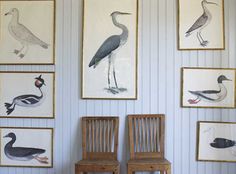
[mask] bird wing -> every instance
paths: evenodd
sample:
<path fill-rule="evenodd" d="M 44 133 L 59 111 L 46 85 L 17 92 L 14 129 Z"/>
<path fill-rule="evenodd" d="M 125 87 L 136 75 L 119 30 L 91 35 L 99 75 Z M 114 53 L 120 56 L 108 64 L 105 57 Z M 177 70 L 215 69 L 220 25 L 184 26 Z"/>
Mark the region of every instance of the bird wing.
<path fill-rule="evenodd" d="M 34 95 L 33 95 L 28 94 L 30 95 L 24 95 L 14 98 L 17 100 L 22 100 L 20 101 L 26 104 L 34 104 L 38 102 L 40 101 L 38 100 L 42 97 Z"/>
<path fill-rule="evenodd" d="M 189 34 L 193 31 L 201 27 L 207 22 L 208 18 L 208 17 L 204 12 L 203 15 L 200 16 L 196 21 L 189 29 L 186 33 L 187 34 Z"/>
<path fill-rule="evenodd" d="M 89 64 L 89 68 L 90 67 L 97 64 L 104 58 L 110 54 L 110 53 L 118 48 L 120 44 L 120 37 L 118 35 L 114 35 L 110 37 L 103 42 L 103 43 L 97 51 L 95 55 L 92 59 Z"/>
<path fill-rule="evenodd" d="M 213 90 L 207 90 L 205 91 L 188 91 L 192 94 L 208 100 L 213 101 L 216 99 L 218 98 L 216 98 L 217 96 L 216 95 L 219 91 L 218 92 Z M 207 91 L 211 92 L 209 93 L 207 93 Z"/>
<path fill-rule="evenodd" d="M 45 151 L 46 150 L 37 148 L 25 147 L 14 147 L 10 149 L 9 148 L 8 152 L 11 156 L 20 157 L 24 157 L 31 156 L 37 154 L 41 154 L 45 152 Z"/>
<path fill-rule="evenodd" d="M 46 44 L 37 37 L 27 28 L 23 25 L 21 24 L 17 24 L 19 25 L 12 25 L 11 28 L 12 31 L 16 37 L 20 42 L 22 41 L 32 44 L 37 44 L 39 45 Z"/>

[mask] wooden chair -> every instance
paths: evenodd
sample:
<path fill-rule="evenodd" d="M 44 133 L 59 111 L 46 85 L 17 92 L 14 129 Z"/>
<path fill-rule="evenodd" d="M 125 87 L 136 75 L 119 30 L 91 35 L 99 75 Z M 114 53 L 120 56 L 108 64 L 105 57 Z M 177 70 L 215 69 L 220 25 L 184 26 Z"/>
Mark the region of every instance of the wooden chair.
<path fill-rule="evenodd" d="M 130 159 L 127 164 L 128 169 L 128 174 L 133 174 L 136 172 L 146 171 L 151 172 L 158 171 L 162 174 L 171 174 L 171 165 L 169 161 L 164 158 L 164 141 L 165 119 L 164 115 L 154 114 L 156 115 L 129 115 L 128 118 L 129 133 L 130 153 Z"/>
<path fill-rule="evenodd" d="M 89 172 L 111 172 L 114 174 L 119 174 L 120 169 L 120 165 L 117 159 L 118 135 L 119 121 L 119 117 L 82 117 L 82 141 L 83 159 L 75 164 L 75 174 L 86 174 Z"/>

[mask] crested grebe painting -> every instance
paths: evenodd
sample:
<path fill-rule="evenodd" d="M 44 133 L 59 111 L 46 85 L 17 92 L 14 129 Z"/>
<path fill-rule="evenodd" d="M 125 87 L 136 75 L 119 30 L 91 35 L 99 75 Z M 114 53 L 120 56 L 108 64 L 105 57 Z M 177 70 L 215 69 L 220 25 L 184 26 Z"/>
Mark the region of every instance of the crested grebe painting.
<path fill-rule="evenodd" d="M 35 117 L 44 118 L 54 118 L 54 72 L 0 72 L 0 96 L 1 94 L 0 103 L 0 117 L 6 117 L 11 118 L 18 117 L 37 118 Z"/>
<path fill-rule="evenodd" d="M 215 122 L 199 121 L 198 124 L 198 150 L 197 159 L 201 161 L 219 161 L 236 162 L 236 134 L 235 136 L 236 128 L 236 123 L 234 122 Z"/>
<path fill-rule="evenodd" d="M 52 167 L 53 154 L 52 153 L 53 141 L 52 136 L 53 138 L 53 129 L 49 128 L 16 128 L 0 127 L 0 135 L 1 145 L 0 166 L 19 166 L 26 167 L 24 166 L 31 167 Z"/>

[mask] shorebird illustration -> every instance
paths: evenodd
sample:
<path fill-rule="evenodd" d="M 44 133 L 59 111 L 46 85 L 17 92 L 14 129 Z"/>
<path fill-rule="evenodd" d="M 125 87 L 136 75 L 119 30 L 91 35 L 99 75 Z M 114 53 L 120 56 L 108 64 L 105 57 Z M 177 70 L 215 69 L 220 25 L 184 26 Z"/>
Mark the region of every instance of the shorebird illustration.
<path fill-rule="evenodd" d="M 126 26 L 122 24 L 117 22 L 117 19 L 116 19 L 118 15 L 130 15 L 130 13 L 127 13 L 116 11 L 111 14 L 113 24 L 122 30 L 122 33 L 119 35 L 113 35 L 106 39 L 97 51 L 93 58 L 92 59 L 89 64 L 89 67 L 93 66 L 95 68 L 101 61 L 103 59 L 107 57 L 108 57 L 108 88 L 107 90 L 113 94 L 116 94 L 123 91 L 124 91 L 128 90 L 124 88 L 119 88 L 118 85 L 116 78 L 115 67 L 115 55 L 120 47 L 122 47 L 127 41 L 129 32 L 127 27 Z M 110 72 L 111 74 L 111 64 L 113 68 L 113 75 L 115 86 L 116 87 L 111 87 Z"/>
<path fill-rule="evenodd" d="M 209 43 L 208 41 L 203 39 L 201 35 L 201 31 L 211 22 L 212 18 L 212 16 L 210 12 L 207 8 L 207 4 L 212 4 L 217 5 L 217 3 L 206 1 L 208 0 L 202 0 L 201 5 L 202 5 L 203 13 L 195 22 L 189 29 L 185 34 L 186 34 L 185 36 L 187 37 L 192 34 L 192 33 L 196 31 L 197 33 L 197 38 L 200 43 L 201 46 L 205 47 Z"/>
<path fill-rule="evenodd" d="M 218 84 L 219 88 L 219 90 L 211 90 L 195 91 L 189 91 L 189 92 L 198 97 L 195 99 L 190 99 L 187 101 L 191 104 L 196 104 L 200 102 L 202 100 L 204 100 L 208 102 L 219 102 L 223 100 L 227 95 L 227 90 L 223 83 L 221 82 L 226 81 L 232 81 L 224 76 L 226 75 L 220 75 L 217 79 Z"/>
<path fill-rule="evenodd" d="M 45 49 L 47 49 L 49 45 L 41 40 L 36 36 L 27 28 L 23 25 L 24 24 L 19 23 L 19 10 L 16 8 L 12 8 L 10 11 L 5 14 L 5 16 L 10 15 L 12 15 L 11 21 L 9 23 L 8 28 L 9 32 L 13 38 L 20 42 L 22 46 L 22 48 L 18 50 L 16 48 L 13 52 L 21 58 L 22 58 L 27 54 L 29 45 L 38 45 Z"/>
<path fill-rule="evenodd" d="M 33 159 L 34 159 L 41 163 L 48 164 L 48 159 L 45 155 L 45 157 L 40 157 L 38 156 L 46 152 L 46 150 L 44 149 L 29 147 L 13 147 L 13 143 L 14 144 L 16 140 L 16 136 L 15 133 L 11 132 L 12 133 L 8 133 L 4 138 L 11 138 L 11 140 L 6 144 L 4 148 L 4 152 L 7 157 L 12 160 L 25 161 L 29 161 Z"/>
<path fill-rule="evenodd" d="M 38 106 L 44 101 L 45 95 L 41 88 L 44 84 L 45 86 L 44 79 L 42 79 L 42 75 L 39 75 L 41 76 L 34 78 L 36 79 L 35 83 L 35 87 L 39 89 L 41 95 L 39 96 L 32 94 L 27 94 L 18 96 L 14 98 L 12 103 L 5 103 L 5 106 L 7 110 L 7 115 L 11 114 L 14 110 L 16 105 L 23 107 L 36 107 Z"/>

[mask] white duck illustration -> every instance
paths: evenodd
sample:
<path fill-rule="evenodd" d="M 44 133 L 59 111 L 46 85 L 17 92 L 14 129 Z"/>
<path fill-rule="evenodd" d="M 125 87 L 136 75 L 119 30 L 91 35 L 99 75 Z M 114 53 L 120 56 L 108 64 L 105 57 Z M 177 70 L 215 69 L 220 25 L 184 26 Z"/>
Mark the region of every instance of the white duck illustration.
<path fill-rule="evenodd" d="M 40 105 L 44 101 L 45 95 L 41 88 L 44 84 L 45 86 L 44 79 L 42 79 L 42 75 L 40 75 L 40 76 L 36 78 L 35 85 L 39 90 L 41 95 L 39 96 L 32 94 L 21 95 L 14 98 L 12 103 L 5 103 L 5 106 L 7 110 L 7 115 L 11 114 L 14 110 L 16 105 L 24 107 L 36 107 Z"/>
<path fill-rule="evenodd" d="M 219 86 L 219 90 L 211 90 L 195 91 L 189 91 L 189 92 L 198 97 L 195 99 L 190 99 L 187 101 L 191 104 L 196 104 L 200 102 L 202 100 L 204 100 L 208 102 L 218 102 L 224 100 L 227 95 L 227 90 L 223 83 L 223 81 L 232 81 L 229 79 L 225 77 L 227 76 L 221 75 L 220 75 L 217 80 Z"/>
<path fill-rule="evenodd" d="M 10 15 L 12 15 L 11 21 L 9 23 L 8 28 L 9 32 L 12 36 L 15 39 L 21 43 L 22 47 L 20 50 L 14 50 L 14 52 L 17 56 L 19 53 L 19 57 L 22 58 L 25 56 L 28 50 L 28 46 L 31 45 L 38 45 L 45 49 L 47 49 L 49 45 L 41 40 L 36 36 L 27 28 L 23 25 L 24 24 L 19 23 L 19 10 L 16 8 L 12 8 L 10 11 L 5 14 L 5 16 Z"/>

